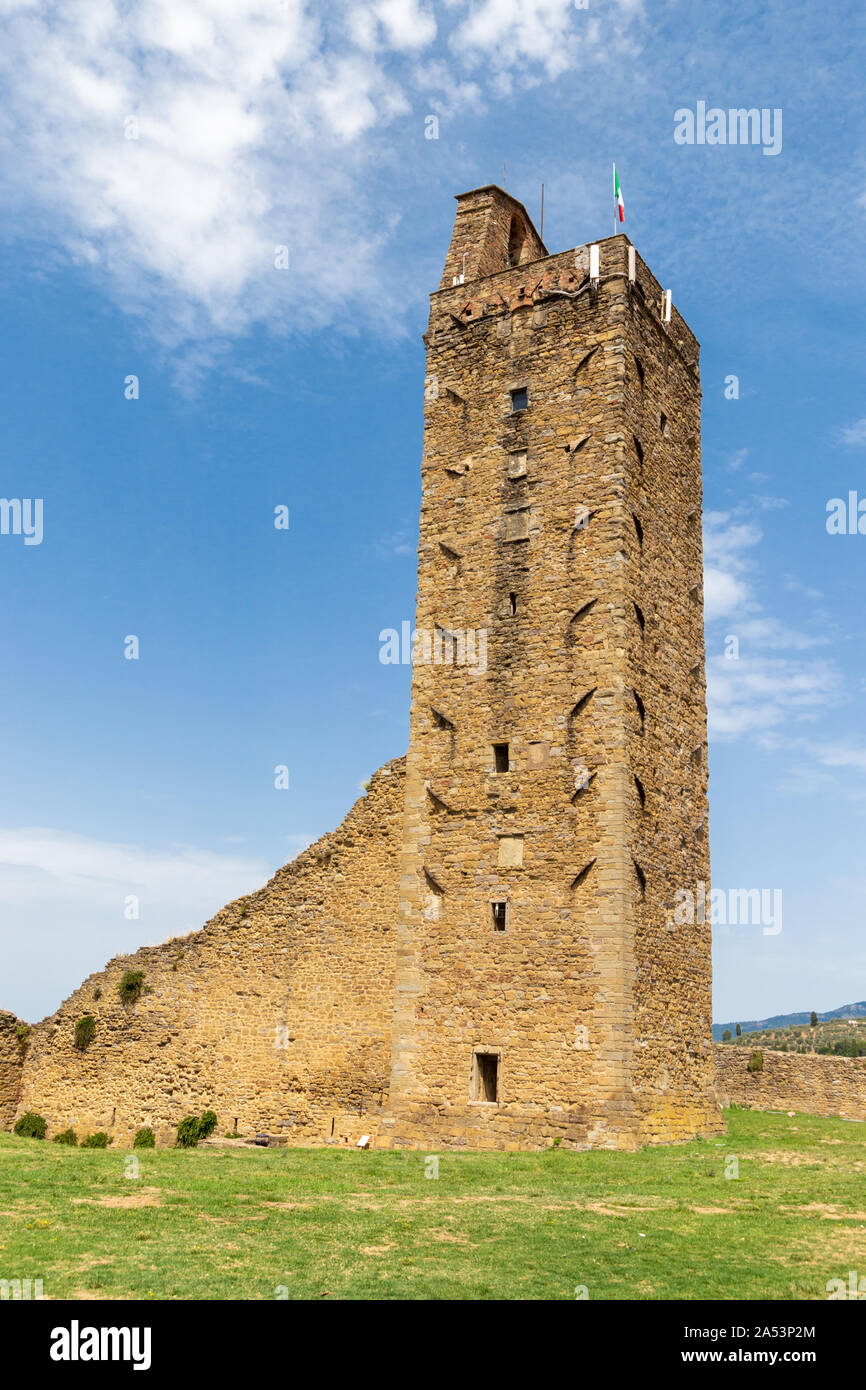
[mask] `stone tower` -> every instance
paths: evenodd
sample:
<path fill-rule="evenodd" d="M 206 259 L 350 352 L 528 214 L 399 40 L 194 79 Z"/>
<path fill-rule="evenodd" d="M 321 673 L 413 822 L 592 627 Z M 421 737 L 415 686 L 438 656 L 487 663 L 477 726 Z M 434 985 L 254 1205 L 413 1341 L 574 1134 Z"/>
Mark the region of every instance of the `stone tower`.
<path fill-rule="evenodd" d="M 701 528 L 699 348 L 696 340 L 624 235 L 550 256 L 522 206 L 498 187 L 486 187 L 458 196 L 455 227 L 428 327 L 423 483 L 410 747 L 407 759 L 390 1092 L 381 1143 L 515 1148 L 560 1138 L 576 1145 L 630 1148 L 719 1130 L 711 1030 L 711 948 L 709 924 L 678 925 L 674 905 L 709 880 Z"/>

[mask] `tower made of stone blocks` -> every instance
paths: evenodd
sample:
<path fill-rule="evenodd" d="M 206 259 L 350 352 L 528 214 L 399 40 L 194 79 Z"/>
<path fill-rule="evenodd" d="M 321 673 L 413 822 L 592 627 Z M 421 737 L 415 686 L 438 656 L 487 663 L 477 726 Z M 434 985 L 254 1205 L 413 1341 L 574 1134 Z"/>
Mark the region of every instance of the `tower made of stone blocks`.
<path fill-rule="evenodd" d="M 710 924 L 675 920 L 675 906 L 708 886 L 707 759 L 702 591 L 699 351 L 693 335 L 624 235 L 550 256 L 521 204 L 495 186 L 459 195 L 454 231 L 426 333 L 425 433 L 410 745 L 407 762 L 390 1094 L 379 1142 L 401 1146 L 530 1147 L 557 1139 L 576 1145 L 628 1148 L 719 1131 L 711 1034 Z"/>

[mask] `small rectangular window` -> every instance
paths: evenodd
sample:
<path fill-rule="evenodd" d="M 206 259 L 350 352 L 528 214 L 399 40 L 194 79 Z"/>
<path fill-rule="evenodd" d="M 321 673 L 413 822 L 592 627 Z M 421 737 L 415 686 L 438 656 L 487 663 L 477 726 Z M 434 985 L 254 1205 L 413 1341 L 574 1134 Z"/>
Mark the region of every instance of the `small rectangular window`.
<path fill-rule="evenodd" d="M 509 769 L 509 745 L 506 743 L 498 743 L 493 745 L 495 768 L 496 773 L 507 773 Z"/>
<path fill-rule="evenodd" d="M 499 1057 L 497 1053 L 483 1052 L 474 1052 L 473 1057 L 472 1073 L 470 1088 L 470 1096 L 472 1100 L 495 1104 L 498 1100 L 498 1077 Z"/>
<path fill-rule="evenodd" d="M 512 412 L 522 411 L 528 408 L 528 389 L 524 387 L 515 389 L 510 391 Z"/>
<path fill-rule="evenodd" d="M 509 922 L 509 905 L 507 900 L 495 900 L 490 902 L 491 919 L 493 930 L 503 932 L 507 930 Z"/>

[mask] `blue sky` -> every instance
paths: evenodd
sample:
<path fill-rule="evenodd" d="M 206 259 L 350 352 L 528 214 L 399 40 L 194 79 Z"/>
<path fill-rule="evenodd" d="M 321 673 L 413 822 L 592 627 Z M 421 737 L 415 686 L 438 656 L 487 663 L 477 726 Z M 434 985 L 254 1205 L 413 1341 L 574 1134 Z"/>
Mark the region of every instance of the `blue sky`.
<path fill-rule="evenodd" d="M 86 1 L 66 8 L 4 0 L 0 172 L 5 209 L 2 269 L 2 496 L 44 498 L 43 544 L 0 535 L 4 614 L 0 691 L 5 750 L 0 788 L 0 1005 L 37 1019 L 113 954 L 193 928 L 340 820 L 375 767 L 406 750 L 409 669 L 379 663 L 378 632 L 413 617 L 427 293 L 437 286 L 459 190 L 502 179 L 535 217 L 545 181 L 545 242 L 557 251 L 610 233 L 610 160 L 618 160 L 629 233 L 702 342 L 713 885 L 783 890 L 783 930 L 770 936 L 755 925 L 716 930 L 714 1015 L 718 1020 L 837 1005 L 866 997 L 863 849 L 866 803 L 865 536 L 826 534 L 827 500 L 866 490 L 866 395 L 863 378 L 866 182 L 863 105 L 864 13 L 853 6 L 570 3 L 560 0 L 347 3 L 305 8 L 289 0 Z M 707 105 L 782 110 L 782 149 L 674 143 L 675 111 Z M 140 637 L 140 660 L 123 659 L 126 635 Z M 290 507 L 289 531 L 272 527 L 278 504 Z M 290 768 L 289 790 L 273 788 L 275 765 Z M 139 400 L 124 399 L 127 375 L 140 377 Z M 140 898 L 139 920 L 123 917 L 128 894 Z M 289 269 L 275 268 L 275 247 L 288 246 Z M 726 637 L 738 637 L 739 659 L 724 658 Z M 730 374 L 739 377 L 738 399 L 723 394 Z"/>

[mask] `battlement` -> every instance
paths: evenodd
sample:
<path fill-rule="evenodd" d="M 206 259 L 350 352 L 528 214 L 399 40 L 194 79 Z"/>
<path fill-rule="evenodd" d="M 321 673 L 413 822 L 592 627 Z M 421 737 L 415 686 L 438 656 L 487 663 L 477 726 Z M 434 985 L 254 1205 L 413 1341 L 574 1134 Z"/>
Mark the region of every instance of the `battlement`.
<path fill-rule="evenodd" d="M 442 331 L 442 314 L 450 317 L 462 327 L 492 315 L 519 311 L 563 296 L 596 295 L 600 287 L 613 281 L 624 282 L 649 318 L 654 321 L 695 376 L 699 375 L 700 343 L 671 299 L 669 315 L 666 319 L 665 290 L 627 236 L 621 233 L 557 253 L 549 253 L 535 234 L 539 256 L 510 265 L 503 257 L 501 232 L 485 256 L 478 250 L 466 254 L 466 263 L 478 272 L 454 283 L 451 267 L 462 262 L 464 239 L 459 212 L 441 286 L 431 294 L 431 326 Z M 590 265 L 593 246 L 598 252 L 598 278 L 591 279 Z M 455 243 L 461 249 L 455 262 Z M 485 231 L 476 225 L 475 230 L 484 237 Z"/>

